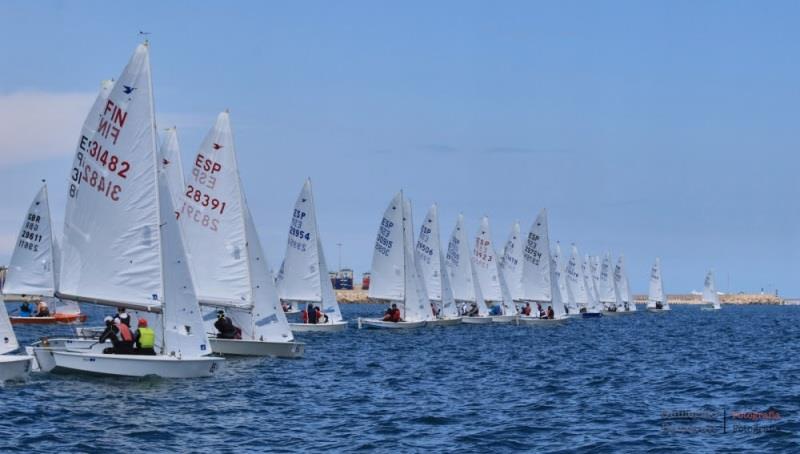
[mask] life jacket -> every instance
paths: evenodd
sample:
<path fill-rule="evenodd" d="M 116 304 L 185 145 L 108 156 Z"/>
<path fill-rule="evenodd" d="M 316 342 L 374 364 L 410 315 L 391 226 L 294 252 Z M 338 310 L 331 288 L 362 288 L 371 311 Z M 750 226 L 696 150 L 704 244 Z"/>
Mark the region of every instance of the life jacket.
<path fill-rule="evenodd" d="M 148 327 L 138 327 L 139 337 L 138 336 L 139 344 L 139 348 L 154 348 L 155 335 L 154 331 Z"/>
<path fill-rule="evenodd" d="M 303 310 L 302 313 L 302 320 L 304 323 L 308 323 L 308 312 L 307 310 Z"/>
<path fill-rule="evenodd" d="M 401 314 L 399 308 L 398 309 L 394 309 L 392 314 L 391 321 L 394 322 L 399 322 L 401 319 Z"/>
<path fill-rule="evenodd" d="M 119 331 L 122 341 L 127 342 L 133 342 L 134 340 L 133 336 L 130 329 L 126 324 L 122 323 L 119 323 L 116 325 Z"/>

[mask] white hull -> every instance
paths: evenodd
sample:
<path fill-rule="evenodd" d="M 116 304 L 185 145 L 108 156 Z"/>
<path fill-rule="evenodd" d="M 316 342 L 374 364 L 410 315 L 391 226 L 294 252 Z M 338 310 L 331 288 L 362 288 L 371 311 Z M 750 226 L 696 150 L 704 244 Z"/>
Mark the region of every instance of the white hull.
<path fill-rule="evenodd" d="M 569 318 L 565 316 L 564 318 L 556 319 L 552 319 L 531 317 L 521 316 L 519 319 L 519 324 L 525 325 L 548 326 L 561 325 L 568 322 Z"/>
<path fill-rule="evenodd" d="M 492 317 L 486 316 L 478 316 L 472 317 L 466 316 L 462 318 L 462 323 L 469 324 L 488 324 L 493 322 Z"/>
<path fill-rule="evenodd" d="M 36 372 L 51 372 L 56 366 L 54 357 L 52 352 L 57 351 L 67 351 L 79 353 L 94 353 L 101 354 L 104 349 L 111 346 L 111 342 L 99 343 L 97 339 L 85 338 L 53 338 L 47 340 L 47 345 L 45 346 L 42 341 L 38 341 L 26 348 L 26 352 L 34 358 L 32 370 Z"/>
<path fill-rule="evenodd" d="M 134 377 L 157 376 L 165 378 L 185 378 L 206 377 L 216 374 L 224 365 L 224 359 L 213 357 L 186 358 L 182 359 L 167 356 L 127 355 L 87 353 L 81 353 L 62 351 L 52 351 L 53 356 L 57 370 L 74 371 L 105 375 Z"/>
<path fill-rule="evenodd" d="M 289 323 L 290 327 L 293 332 L 339 332 L 347 329 L 348 321 L 341 321 L 339 322 L 332 322 L 320 324 L 300 323 Z"/>
<path fill-rule="evenodd" d="M 33 358 L 31 356 L 23 355 L 0 355 L 0 384 L 6 381 L 10 381 L 23 380 L 28 377 L 30 370 L 31 372 Z"/>
<path fill-rule="evenodd" d="M 518 317 L 519 316 L 513 315 L 500 315 L 498 316 L 492 316 L 490 317 L 493 323 L 511 323 L 516 321 Z"/>
<path fill-rule="evenodd" d="M 450 326 L 460 324 L 462 323 L 462 317 L 457 317 L 453 318 L 442 318 L 426 322 L 428 326 Z"/>
<path fill-rule="evenodd" d="M 625 313 L 624 311 L 602 311 L 602 314 L 605 316 L 612 316 L 621 315 Z"/>
<path fill-rule="evenodd" d="M 651 308 L 647 308 L 647 311 L 659 313 L 666 312 L 670 311 L 670 309 L 663 309 Z"/>
<path fill-rule="evenodd" d="M 707 311 L 721 310 L 721 307 L 705 306 L 700 308 L 702 309 L 700 310 Z"/>
<path fill-rule="evenodd" d="M 428 323 L 424 321 L 414 322 L 405 322 L 407 321 L 396 322 L 384 321 L 380 319 L 376 319 L 358 318 L 358 328 L 360 329 L 364 328 L 385 329 L 407 329 L 424 327 Z"/>
<path fill-rule="evenodd" d="M 209 338 L 211 348 L 214 353 L 225 355 L 246 356 L 264 356 L 293 359 L 303 357 L 305 344 L 298 342 L 275 342 L 248 340 Z"/>

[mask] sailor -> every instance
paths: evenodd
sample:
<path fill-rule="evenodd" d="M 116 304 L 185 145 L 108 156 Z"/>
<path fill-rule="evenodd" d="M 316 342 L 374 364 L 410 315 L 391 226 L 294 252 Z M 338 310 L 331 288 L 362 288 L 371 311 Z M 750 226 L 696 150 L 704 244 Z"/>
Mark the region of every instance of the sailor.
<path fill-rule="evenodd" d="M 124 324 L 130 329 L 131 324 L 131 320 L 129 314 L 125 313 L 124 309 L 120 312 L 119 312 L 117 317 L 120 323 Z"/>
<path fill-rule="evenodd" d="M 329 319 L 327 315 L 322 312 L 320 307 L 318 306 L 315 308 L 317 317 L 317 322 L 322 324 L 327 323 Z"/>
<path fill-rule="evenodd" d="M 467 316 L 472 317 L 479 315 L 479 311 L 476 303 L 472 302 L 469 309 L 466 313 Z"/>
<path fill-rule="evenodd" d="M 237 336 L 237 329 L 230 318 L 226 317 L 224 311 L 219 310 L 217 314 L 217 321 L 213 324 L 218 331 L 217 338 L 226 339 L 235 339 Z"/>
<path fill-rule="evenodd" d="M 398 322 L 402 321 L 400 311 L 396 304 L 392 303 L 392 312 L 391 321 L 394 322 Z"/>
<path fill-rule="evenodd" d="M 530 316 L 531 314 L 532 309 L 529 302 L 528 301 L 522 310 L 522 314 L 526 316 Z"/>
<path fill-rule="evenodd" d="M 662 309 L 663 307 L 663 306 L 662 302 L 658 301 L 659 302 L 656 302 L 655 308 L 658 309 Z"/>
<path fill-rule="evenodd" d="M 554 311 L 552 307 L 553 306 L 548 306 L 547 311 L 547 318 L 550 319 L 554 319 Z"/>
<path fill-rule="evenodd" d="M 137 322 L 137 328 L 135 334 L 136 353 L 142 355 L 155 355 L 154 345 L 155 341 L 155 335 L 154 331 L 148 327 L 147 319 L 143 318 L 139 318 Z"/>
<path fill-rule="evenodd" d="M 317 323 L 318 319 L 318 313 L 317 309 L 313 304 L 309 303 L 307 307 L 308 315 L 308 323 L 315 324 Z"/>
<path fill-rule="evenodd" d="M 384 314 L 383 321 L 392 321 L 393 313 L 393 309 L 392 307 L 388 307 Z"/>
<path fill-rule="evenodd" d="M 134 337 L 129 325 L 130 321 L 127 313 L 121 313 L 115 326 L 117 328 L 120 338 L 118 343 L 114 348 L 114 353 L 121 354 L 134 354 Z M 127 319 L 127 323 L 123 320 Z"/>
<path fill-rule="evenodd" d="M 496 305 L 493 305 L 490 311 L 490 315 L 495 316 L 503 315 L 502 314 L 502 310 L 499 304 L 494 304 Z"/>
<path fill-rule="evenodd" d="M 19 313 L 21 317 L 29 317 L 32 315 L 32 311 L 29 302 L 25 301 L 27 302 L 23 302 L 21 306 L 20 305 Z"/>
<path fill-rule="evenodd" d="M 106 316 L 104 319 L 105 325 L 105 329 L 101 335 L 98 341 L 100 343 L 104 343 L 107 339 L 111 342 L 113 346 L 105 348 L 103 351 L 104 354 L 108 354 L 115 353 L 115 348 L 119 342 L 118 335 L 117 337 L 118 330 L 114 322 L 114 319 L 110 316 Z"/>
<path fill-rule="evenodd" d="M 42 300 L 37 304 L 37 308 L 36 317 L 48 317 L 50 316 L 50 312 L 46 301 Z"/>
<path fill-rule="evenodd" d="M 546 315 L 546 313 L 544 309 L 542 308 L 541 303 L 538 303 L 537 301 L 537 311 L 540 318 L 545 317 Z"/>

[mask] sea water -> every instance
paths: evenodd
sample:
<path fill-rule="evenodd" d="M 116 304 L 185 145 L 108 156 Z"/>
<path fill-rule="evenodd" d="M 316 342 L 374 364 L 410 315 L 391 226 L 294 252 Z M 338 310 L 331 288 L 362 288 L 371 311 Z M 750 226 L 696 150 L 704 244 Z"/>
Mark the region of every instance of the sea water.
<path fill-rule="evenodd" d="M 670 313 L 648 313 L 641 307 L 637 314 L 570 321 L 563 326 L 467 325 L 395 331 L 356 330 L 353 324 L 343 333 L 297 335 L 307 346 L 303 360 L 257 358 L 228 359 L 225 371 L 212 378 L 174 380 L 113 378 L 78 375 L 33 374 L 27 383 L 7 384 L 0 388 L 0 452 L 190 451 L 194 452 L 311 451 L 458 452 L 476 451 L 607 452 L 741 450 L 799 452 L 800 370 L 797 354 L 800 343 L 800 307 L 760 306 L 724 306 L 721 311 L 701 311 L 697 306 L 674 306 Z M 28 343 L 44 335 L 70 332 L 71 327 L 16 326 L 21 342 Z M 375 305 L 343 305 L 344 317 L 379 316 L 385 308 Z M 99 325 L 106 309 L 87 307 L 92 325 Z"/>

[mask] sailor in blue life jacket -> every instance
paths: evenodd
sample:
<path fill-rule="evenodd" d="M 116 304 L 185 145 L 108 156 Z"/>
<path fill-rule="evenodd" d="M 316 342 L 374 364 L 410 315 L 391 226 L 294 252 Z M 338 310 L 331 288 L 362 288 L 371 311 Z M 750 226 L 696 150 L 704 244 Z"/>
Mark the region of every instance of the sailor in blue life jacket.
<path fill-rule="evenodd" d="M 30 303 L 26 301 L 27 302 L 23 302 L 19 309 L 19 316 L 22 317 L 30 317 L 32 314 L 32 310 L 30 306 Z"/>
<path fill-rule="evenodd" d="M 494 304 L 496 305 L 493 305 L 490 311 L 490 315 L 495 316 L 503 315 L 502 314 L 502 309 L 499 304 Z"/>

